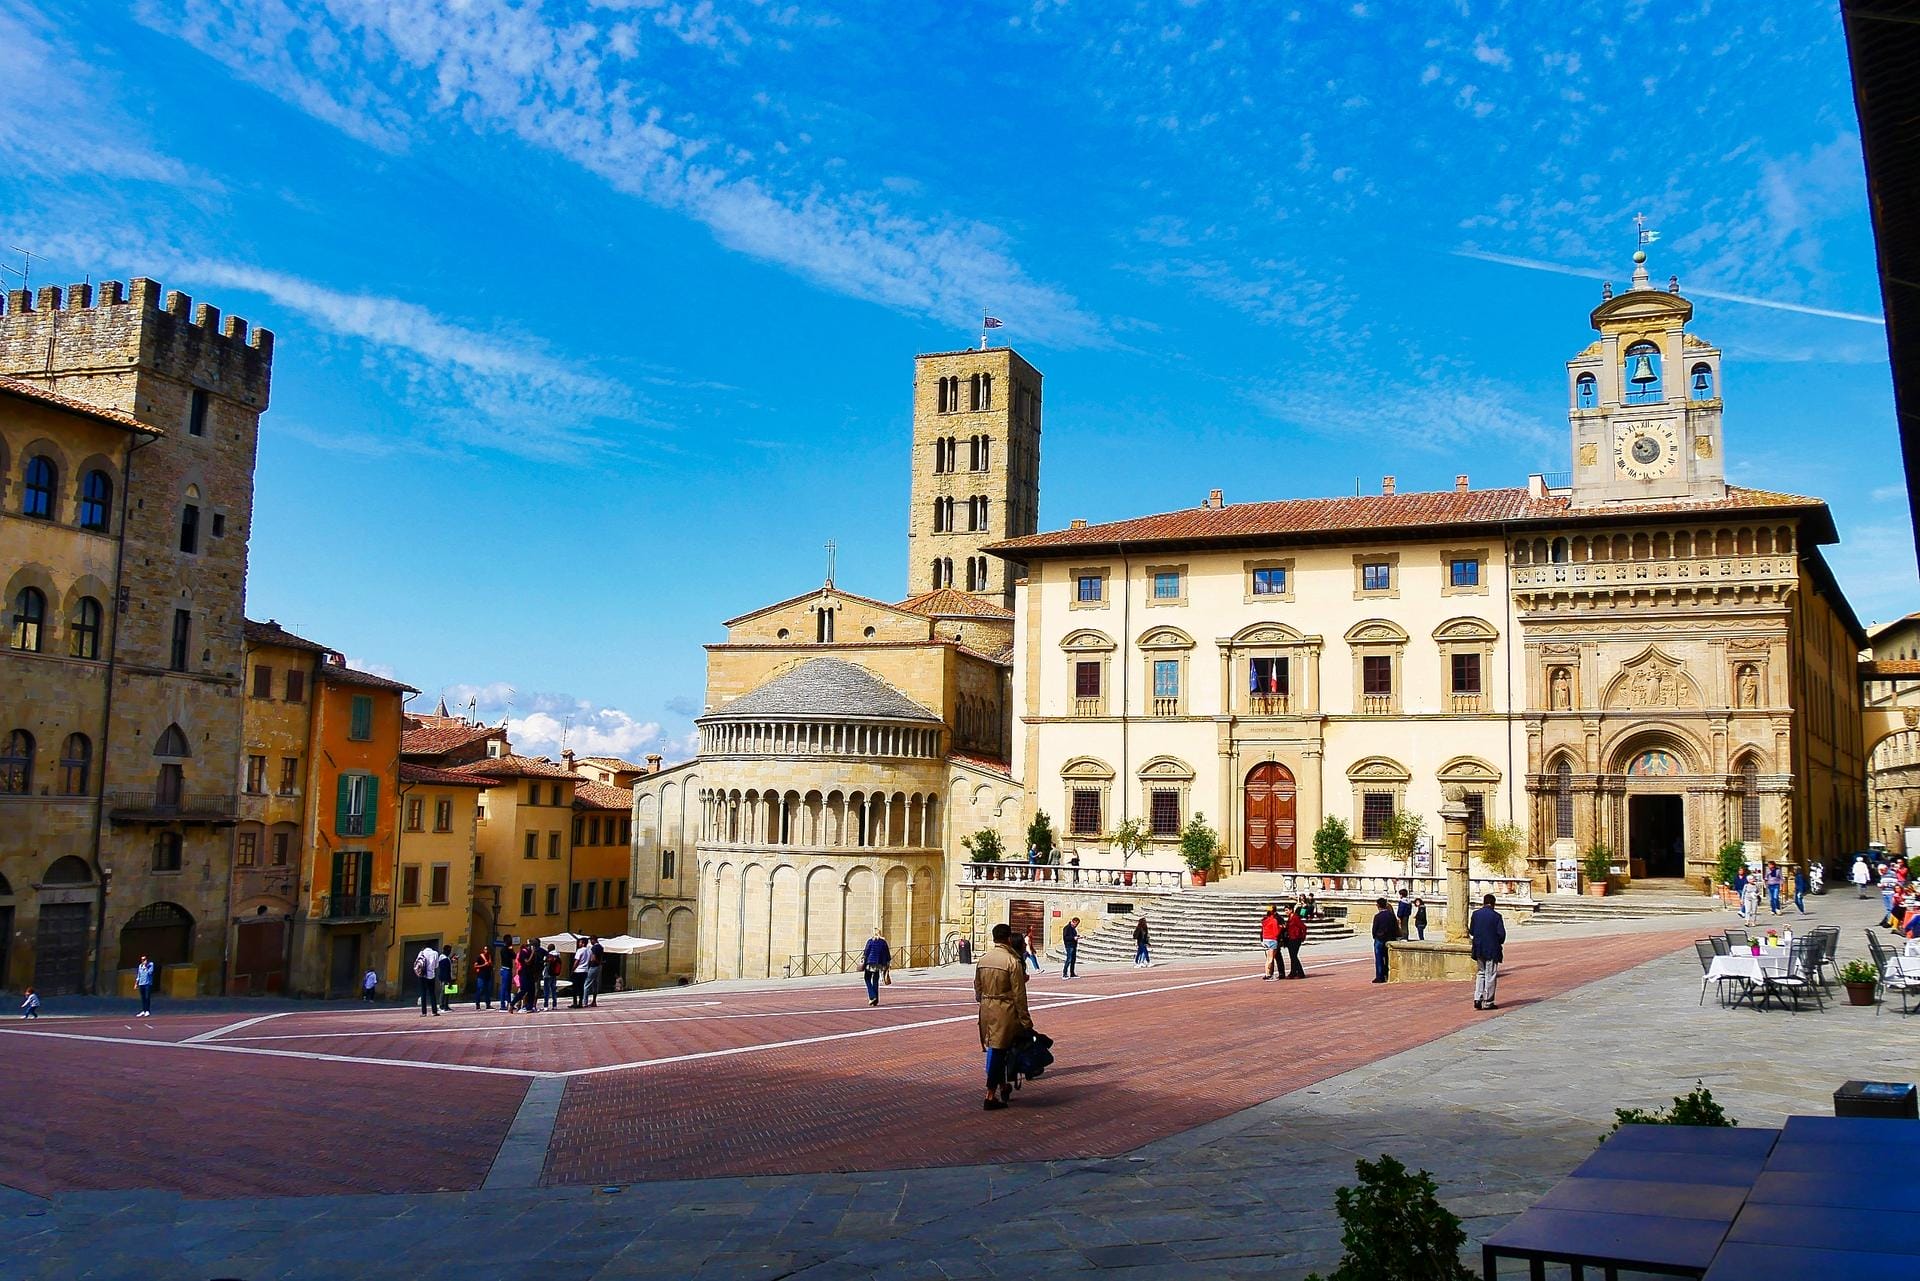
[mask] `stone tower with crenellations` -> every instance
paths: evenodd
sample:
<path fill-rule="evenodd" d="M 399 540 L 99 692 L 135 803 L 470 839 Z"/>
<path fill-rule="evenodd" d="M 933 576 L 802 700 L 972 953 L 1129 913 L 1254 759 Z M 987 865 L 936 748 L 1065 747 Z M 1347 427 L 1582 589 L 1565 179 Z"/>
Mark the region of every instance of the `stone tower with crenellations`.
<path fill-rule="evenodd" d="M 945 587 L 970 592 L 1011 609 L 1013 585 L 1023 569 L 982 550 L 995 541 L 1032 533 L 1037 529 L 1042 374 L 1011 349 L 1002 347 L 921 355 L 916 358 L 913 402 L 912 485 L 909 526 L 909 596 Z"/>
<path fill-rule="evenodd" d="M 226 910 L 236 792 L 241 775 L 245 597 L 259 419 L 269 402 L 274 334 L 141 277 L 130 281 L 10 291 L 0 309 L 0 373 L 67 397 L 129 414 L 152 431 L 130 431 L 116 453 L 82 457 L 71 442 L 49 439 L 26 443 L 53 463 L 58 488 L 46 532 L 86 544 L 74 551 L 107 598 L 97 665 L 102 705 L 70 716 L 99 722 L 69 727 L 92 737 L 97 816 L 79 854 L 99 874 L 109 867 L 98 963 L 106 978 L 135 961 L 121 950 L 156 951 L 177 908 L 191 918 L 189 956 L 167 960 L 196 965 L 201 990 L 216 990 L 229 926 Z M 113 486 L 109 517 L 101 524 L 82 519 L 82 484 L 102 475 Z M 54 611 L 44 662 L 69 652 L 64 615 Z M 32 703 L 33 688 L 15 683 L 14 693 Z M 55 592 L 78 593 L 78 585 L 52 581 Z M 55 559 L 47 567 L 51 579 L 67 573 Z"/>

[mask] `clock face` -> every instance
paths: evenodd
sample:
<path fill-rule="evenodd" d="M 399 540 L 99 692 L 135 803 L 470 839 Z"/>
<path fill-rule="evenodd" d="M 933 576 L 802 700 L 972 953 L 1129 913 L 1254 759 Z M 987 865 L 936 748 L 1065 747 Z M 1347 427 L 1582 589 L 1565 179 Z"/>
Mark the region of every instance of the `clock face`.
<path fill-rule="evenodd" d="M 1616 466 L 1621 473 L 1635 480 L 1651 480 L 1666 475 L 1675 464 L 1678 454 L 1678 437 L 1671 423 L 1664 419 L 1630 424 L 1621 427 L 1616 444 Z"/>

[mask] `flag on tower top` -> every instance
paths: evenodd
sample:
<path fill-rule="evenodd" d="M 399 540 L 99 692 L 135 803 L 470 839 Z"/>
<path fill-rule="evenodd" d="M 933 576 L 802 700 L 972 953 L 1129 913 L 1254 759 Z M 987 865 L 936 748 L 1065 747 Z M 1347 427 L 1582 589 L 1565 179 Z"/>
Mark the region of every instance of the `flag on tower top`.
<path fill-rule="evenodd" d="M 1003 327 L 1003 321 L 990 315 L 983 316 L 983 323 L 982 327 L 986 329 L 994 329 Z"/>

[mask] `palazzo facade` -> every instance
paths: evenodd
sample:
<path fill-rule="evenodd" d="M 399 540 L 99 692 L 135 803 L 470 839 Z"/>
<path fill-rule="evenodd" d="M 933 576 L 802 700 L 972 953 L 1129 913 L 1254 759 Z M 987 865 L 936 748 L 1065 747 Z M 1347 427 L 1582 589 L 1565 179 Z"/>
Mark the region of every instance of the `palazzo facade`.
<path fill-rule="evenodd" d="M 1177 869 L 1177 832 L 1200 811 L 1223 834 L 1225 870 L 1314 870 L 1311 835 L 1329 815 L 1349 822 L 1364 872 L 1405 873 L 1384 844 L 1390 816 L 1412 809 L 1436 832 L 1444 787 L 1465 790 L 1475 838 L 1492 822 L 1523 827 L 1536 887 L 1552 886 L 1556 861 L 1602 843 L 1633 876 L 1706 882 L 1721 843 L 1741 840 L 1750 855 L 1793 862 L 1836 855 L 1864 838 L 1864 767 L 1854 661 L 1865 638 L 1818 549 L 1837 537 L 1823 501 L 1725 483 L 1719 351 L 1688 331 L 1693 309 L 1674 283 L 1653 287 L 1638 254 L 1631 288 L 1606 295 L 1589 320 L 1600 336 L 1566 367 L 1574 472 L 1558 484 L 1536 474 L 1524 488 L 1398 493 L 1390 476 L 1378 496 L 1229 505 L 1220 490 L 1192 509 L 1005 540 L 987 549 L 1028 567 L 1016 599 L 1017 766 L 1032 805 L 1047 811 L 1087 863 L 1105 858 L 1103 836 L 1127 817 L 1146 820 L 1154 838 L 1150 865 Z"/>

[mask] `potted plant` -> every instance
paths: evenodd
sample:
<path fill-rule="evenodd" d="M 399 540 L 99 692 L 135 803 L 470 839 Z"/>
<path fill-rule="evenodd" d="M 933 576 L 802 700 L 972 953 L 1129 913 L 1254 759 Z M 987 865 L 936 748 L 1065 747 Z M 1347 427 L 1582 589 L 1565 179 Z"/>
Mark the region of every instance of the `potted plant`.
<path fill-rule="evenodd" d="M 1736 880 L 1746 865 L 1745 851 L 1742 842 L 1728 841 L 1719 848 L 1716 857 L 1716 886 L 1722 900 L 1730 906 L 1737 906 L 1737 896 L 1733 888 Z"/>
<path fill-rule="evenodd" d="M 1119 854 L 1122 867 L 1122 883 L 1129 886 L 1133 884 L 1134 874 L 1127 866 L 1131 858 L 1143 854 L 1148 845 L 1150 836 L 1146 823 L 1140 818 L 1130 818 L 1118 825 L 1106 838 Z"/>
<path fill-rule="evenodd" d="M 1348 824 L 1338 817 L 1328 816 L 1315 832 L 1312 842 L 1316 867 L 1321 873 L 1338 876 L 1348 871 L 1352 861 L 1353 842 Z"/>
<path fill-rule="evenodd" d="M 1003 851 L 1003 844 L 998 833 L 990 828 L 983 828 L 978 831 L 962 838 L 962 844 L 968 850 L 971 861 L 976 865 L 999 864 Z M 980 871 L 983 879 L 996 879 L 1000 869 L 981 866 Z"/>
<path fill-rule="evenodd" d="M 1192 882 L 1195 886 L 1204 886 L 1215 863 L 1219 836 L 1206 822 L 1203 814 L 1196 812 L 1181 834 L 1180 841 L 1181 854 L 1190 870 Z"/>
<path fill-rule="evenodd" d="M 1027 830 L 1026 836 L 1029 849 L 1035 853 L 1035 863 L 1052 863 L 1055 846 L 1055 840 L 1049 816 L 1042 810 L 1037 811 Z"/>
<path fill-rule="evenodd" d="M 1608 892 L 1608 879 L 1613 856 L 1611 849 L 1603 843 L 1597 842 L 1590 846 L 1582 857 L 1582 870 L 1586 880 L 1588 894 L 1597 897 L 1605 896 Z"/>
<path fill-rule="evenodd" d="M 1490 826 L 1484 829 L 1480 841 L 1482 862 L 1491 870 L 1501 877 L 1517 877 L 1524 866 L 1527 837 L 1524 828 L 1513 824 Z"/>
<path fill-rule="evenodd" d="M 1878 973 L 1874 966 L 1865 960 L 1856 958 L 1848 961 L 1839 968 L 1838 976 L 1847 993 L 1849 1005 L 1864 1006 L 1873 1004 L 1875 991 L 1878 984 Z"/>
<path fill-rule="evenodd" d="M 1393 860 L 1405 867 L 1409 882 L 1414 874 L 1413 862 L 1416 849 L 1427 832 L 1424 816 L 1405 810 L 1394 813 L 1387 821 L 1384 836 L 1388 851 Z"/>

